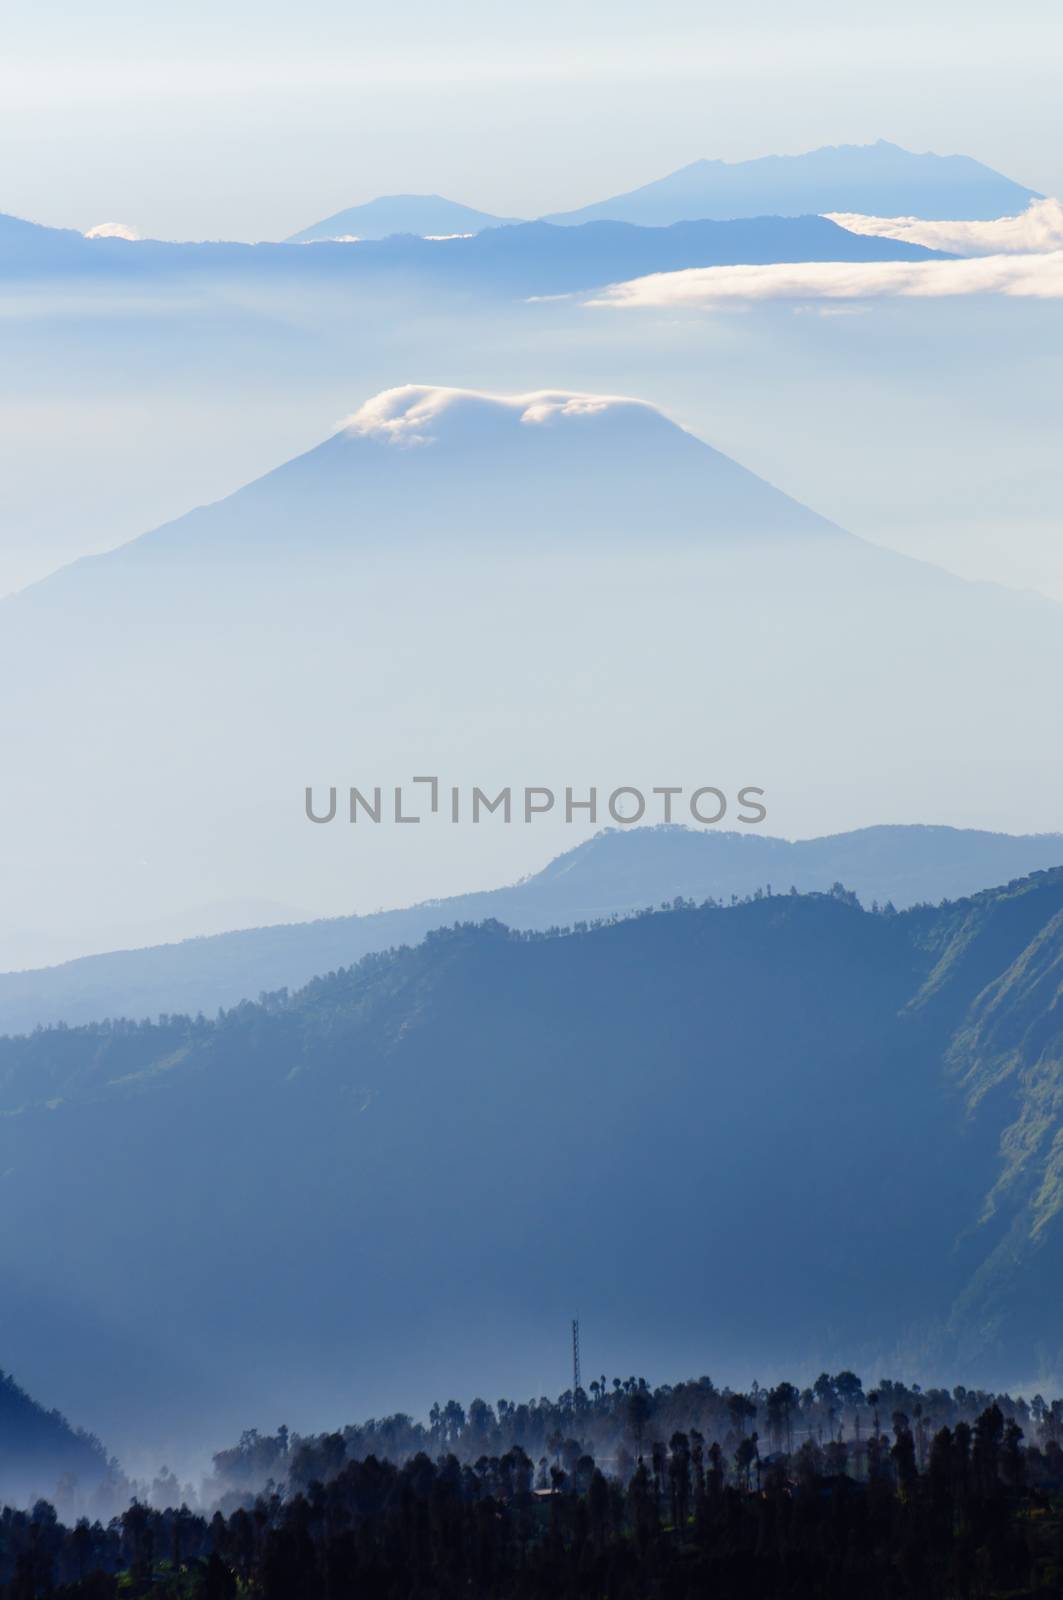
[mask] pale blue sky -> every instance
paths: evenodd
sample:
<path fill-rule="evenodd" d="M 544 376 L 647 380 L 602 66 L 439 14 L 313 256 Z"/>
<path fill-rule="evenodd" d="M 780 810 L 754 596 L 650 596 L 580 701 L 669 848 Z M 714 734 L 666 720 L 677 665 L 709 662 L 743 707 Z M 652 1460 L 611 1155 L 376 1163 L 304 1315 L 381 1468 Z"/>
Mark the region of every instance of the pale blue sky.
<path fill-rule="evenodd" d="M 297 6 L 262 0 L 85 6 L 78 0 L 20 0 L 6 9 L 0 80 L 0 209 L 78 228 L 114 219 L 163 237 L 275 237 L 383 191 L 434 190 L 489 210 L 525 214 L 577 205 L 635 185 L 702 155 L 732 159 L 884 137 L 912 148 L 968 153 L 1045 192 L 1063 192 L 1063 146 L 1058 88 L 1063 16 L 1056 0 L 1022 0 L 1006 8 L 980 0 L 948 0 L 932 9 L 904 0 L 886 7 L 813 0 L 798 10 L 787 0 L 755 0 L 741 8 L 697 0 L 665 0 L 652 9 L 639 0 L 543 0 L 533 7 L 465 0 L 459 7 L 422 0 L 391 6 L 312 0 Z"/>

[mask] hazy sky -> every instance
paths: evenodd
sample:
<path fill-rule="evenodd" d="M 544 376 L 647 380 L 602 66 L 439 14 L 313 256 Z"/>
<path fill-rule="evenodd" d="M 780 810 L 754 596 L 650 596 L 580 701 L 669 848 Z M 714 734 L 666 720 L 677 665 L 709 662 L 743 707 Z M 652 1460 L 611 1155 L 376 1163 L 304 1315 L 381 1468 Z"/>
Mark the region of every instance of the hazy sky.
<path fill-rule="evenodd" d="M 889 7 L 816 0 L 798 9 L 784 0 L 754 0 L 743 8 L 702 0 L 665 0 L 654 8 L 629 0 L 540 0 L 534 8 L 469 0 L 457 6 L 422 0 L 386 7 L 341 0 L 244 0 L 83 5 L 80 0 L 21 0 L 6 8 L 0 82 L 0 210 L 81 228 L 116 219 L 162 237 L 275 237 L 381 192 L 436 191 L 491 210 L 529 215 L 589 201 L 637 185 L 701 155 L 732 159 L 884 137 L 914 149 L 966 152 L 1045 192 L 1063 192 L 1063 147 L 1058 89 L 1063 19 L 1057 0 L 1021 0 L 1005 9 L 982 0 L 942 0 L 928 20 L 925 4 L 901 0 Z"/>

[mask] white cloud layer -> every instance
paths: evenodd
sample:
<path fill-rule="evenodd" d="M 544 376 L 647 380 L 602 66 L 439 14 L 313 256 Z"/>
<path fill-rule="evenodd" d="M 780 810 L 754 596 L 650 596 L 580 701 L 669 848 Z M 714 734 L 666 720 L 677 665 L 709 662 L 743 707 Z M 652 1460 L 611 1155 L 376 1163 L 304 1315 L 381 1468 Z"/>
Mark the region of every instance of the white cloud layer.
<path fill-rule="evenodd" d="M 729 303 L 780 300 L 803 301 L 828 300 L 840 301 L 892 297 L 930 298 L 989 294 L 1050 299 L 1063 298 L 1063 249 L 1044 254 L 997 255 L 952 261 L 857 263 L 829 262 L 711 267 L 655 274 L 611 286 L 587 303 L 592 306 L 631 308 L 711 308 Z"/>
<path fill-rule="evenodd" d="M 424 445 L 446 437 L 451 440 L 480 432 L 485 424 L 555 425 L 632 409 L 656 413 L 656 408 L 645 402 L 625 397 L 562 391 L 540 391 L 506 395 L 476 390 L 431 386 L 409 385 L 381 391 L 340 424 L 340 430 L 350 435 L 374 438 L 398 445 Z"/>
<path fill-rule="evenodd" d="M 83 236 L 89 239 L 104 238 L 116 238 L 131 241 L 139 240 L 141 236 L 136 228 L 130 225 L 118 222 L 103 222 L 87 230 Z"/>
<path fill-rule="evenodd" d="M 1035 201 L 1020 215 L 985 221 L 930 220 L 911 217 L 884 218 L 852 213 L 827 213 L 828 219 L 855 234 L 890 238 L 967 257 L 991 256 L 999 254 L 1050 253 L 1063 249 L 1063 206 L 1057 198 Z"/>

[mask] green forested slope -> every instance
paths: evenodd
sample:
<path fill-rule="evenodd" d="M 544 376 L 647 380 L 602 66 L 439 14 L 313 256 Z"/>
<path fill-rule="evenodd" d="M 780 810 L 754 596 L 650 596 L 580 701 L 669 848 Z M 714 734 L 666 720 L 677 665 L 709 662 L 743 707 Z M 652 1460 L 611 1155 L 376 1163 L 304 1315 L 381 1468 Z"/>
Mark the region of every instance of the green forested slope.
<path fill-rule="evenodd" d="M 929 1376 L 961 1356 L 974 1381 L 1023 1382 L 1050 1371 L 1063 1353 L 1060 1276 L 1063 1079 L 1059 995 L 1063 937 L 1063 870 L 938 908 L 872 915 L 844 894 L 761 897 L 730 908 L 685 907 L 557 936 L 513 934 L 496 923 L 458 928 L 219 1017 L 46 1030 L 0 1043 L 0 1154 L 9 1222 L 0 1264 L 17 1287 L 12 1339 L 45 1369 L 80 1338 L 79 1382 L 112 1410 L 136 1404 L 169 1416 L 176 1393 L 218 1404 L 237 1426 L 281 1383 L 305 1408 L 387 1404 L 380 1370 L 416 1372 L 414 1386 L 536 1386 L 539 1366 L 576 1302 L 621 1365 L 708 1364 L 722 1374 L 891 1358 Z M 44 1319 L 58 1297 L 70 1315 L 63 1329 Z"/>

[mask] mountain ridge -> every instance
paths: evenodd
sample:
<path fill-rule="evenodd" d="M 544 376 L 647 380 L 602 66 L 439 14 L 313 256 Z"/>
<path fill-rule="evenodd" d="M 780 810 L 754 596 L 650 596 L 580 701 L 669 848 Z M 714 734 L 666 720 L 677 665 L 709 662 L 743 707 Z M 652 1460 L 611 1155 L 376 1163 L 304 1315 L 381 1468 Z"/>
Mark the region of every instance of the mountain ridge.
<path fill-rule="evenodd" d="M 886 826 L 793 843 L 768 836 L 699 832 L 676 825 L 599 833 L 512 885 L 377 913 L 281 922 L 122 951 L 105 952 L 30 971 L 0 973 L 0 1034 L 23 1032 L 40 1024 L 214 1010 L 268 991 L 298 987 L 318 974 L 399 944 L 416 943 L 433 929 L 459 921 L 493 918 L 517 930 L 562 926 L 637 910 L 671 900 L 752 893 L 769 885 L 825 890 L 840 879 L 866 903 L 893 900 L 901 910 L 918 900 L 935 901 L 971 893 L 983 880 L 1002 883 L 1063 858 L 1063 835 L 1018 837 L 915 825 Z"/>
<path fill-rule="evenodd" d="M 311 249 L 291 243 L 183 242 L 94 238 L 0 215 L 0 275 L 11 280 L 70 277 L 151 286 L 188 278 L 223 287 L 232 277 L 280 287 L 360 285 L 391 297 L 423 293 L 428 287 L 463 298 L 473 294 L 527 298 L 579 293 L 650 273 L 702 266 L 821 260 L 872 261 L 949 259 L 947 252 L 889 236 L 854 232 L 823 216 L 686 221 L 660 227 L 643 227 L 624 221 L 596 221 L 579 227 L 530 222 L 489 229 L 468 237 L 421 238 L 407 234 L 351 242 L 320 240 Z"/>

